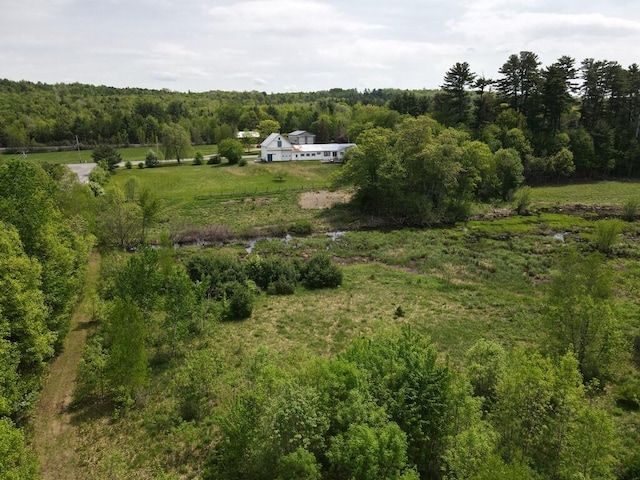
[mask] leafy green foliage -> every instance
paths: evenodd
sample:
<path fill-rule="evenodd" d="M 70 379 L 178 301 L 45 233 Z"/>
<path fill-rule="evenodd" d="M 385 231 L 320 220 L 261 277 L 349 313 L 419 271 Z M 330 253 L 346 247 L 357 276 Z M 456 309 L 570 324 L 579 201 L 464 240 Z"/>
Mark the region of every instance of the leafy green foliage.
<path fill-rule="evenodd" d="M 514 197 L 515 203 L 516 212 L 520 215 L 525 215 L 529 213 L 529 209 L 531 205 L 531 187 L 525 186 L 519 189 L 518 189 Z"/>
<path fill-rule="evenodd" d="M 92 153 L 92 158 L 95 163 L 106 171 L 113 172 L 119 163 L 123 161 L 121 154 L 112 146 L 103 144 L 95 147 Z"/>
<path fill-rule="evenodd" d="M 165 160 L 176 159 L 179 164 L 182 159 L 188 155 L 191 150 L 191 140 L 189 134 L 180 124 L 170 123 L 163 127 L 162 132 L 162 145 L 163 147 Z"/>
<path fill-rule="evenodd" d="M 218 148 L 218 152 L 220 156 L 227 158 L 229 164 L 238 164 L 243 155 L 244 151 L 242 144 L 238 141 L 234 139 L 224 139 L 219 143 Z"/>
<path fill-rule="evenodd" d="M 198 150 L 195 154 L 194 159 L 192 164 L 196 166 L 204 164 L 203 163 L 204 157 L 202 153 L 199 151 Z"/>
<path fill-rule="evenodd" d="M 159 163 L 158 155 L 153 150 L 149 150 L 146 155 L 145 158 L 145 166 L 148 168 L 154 168 L 158 166 L 159 166 L 160 162 Z"/>
<path fill-rule="evenodd" d="M 119 248 L 123 250 L 129 249 L 135 246 L 141 241 L 143 221 L 142 210 L 138 204 L 126 201 L 124 193 L 118 188 L 110 188 L 104 196 L 100 198 L 99 206 L 99 215 L 97 221 L 97 235 L 101 244 L 110 247 Z"/>
<path fill-rule="evenodd" d="M 26 447 L 26 442 L 22 430 L 18 428 L 7 418 L 0 418 L 0 477 L 9 480 L 34 480 L 38 478 L 38 468 L 36 460 Z"/>
<path fill-rule="evenodd" d="M 146 347 L 146 330 L 141 312 L 134 302 L 116 299 L 109 314 L 105 340 L 108 351 L 108 356 L 105 367 L 106 377 L 112 401 L 123 407 L 129 406 L 134 400 L 135 396 L 147 382 L 149 372 Z"/>
<path fill-rule="evenodd" d="M 496 398 L 496 389 L 498 380 L 504 372 L 506 367 L 506 353 L 500 345 L 494 342 L 485 340 L 480 340 L 473 345 L 466 353 L 466 362 L 467 374 L 474 390 L 474 396 L 483 397 L 487 403 L 493 402 Z"/>
<path fill-rule="evenodd" d="M 67 202 L 74 196 L 75 184 L 63 172 L 47 174 L 41 167 L 18 159 L 0 167 L 0 268 L 0 362 L 0 415 L 10 415 L 16 419 L 35 397 L 46 362 L 53 356 L 55 348 L 60 346 L 68 329 L 70 312 L 80 288 L 83 272 L 82 264 L 86 261 L 91 243 L 87 237 L 86 223 Z M 67 191 L 63 192 L 54 179 L 64 184 Z M 68 217 L 59 209 L 62 205 L 65 209 Z"/>
<path fill-rule="evenodd" d="M 500 434 L 500 448 L 504 459 L 509 463 L 519 463 L 523 458 L 528 458 L 532 467 L 544 478 L 568 478 L 580 471 L 586 478 L 613 478 L 613 453 L 615 445 L 611 420 L 601 411 L 591 407 L 585 402 L 585 394 L 576 358 L 570 353 L 561 358 L 557 365 L 537 354 L 527 354 L 519 349 L 509 356 L 508 367 L 500 378 L 497 387 L 497 400 L 491 412 L 492 422 Z M 587 426 L 592 422 L 593 430 Z"/>
<path fill-rule="evenodd" d="M 242 320 L 250 317 L 252 313 L 254 305 L 254 295 L 247 285 L 236 282 L 226 285 L 227 298 L 226 307 L 226 317 L 231 320 Z"/>
<path fill-rule="evenodd" d="M 543 320 L 548 334 L 548 345 L 554 353 L 561 354 L 567 351 L 574 352 L 580 369 L 586 383 L 596 378 L 602 381 L 607 379 L 614 361 L 623 351 L 623 344 L 620 333 L 620 328 L 612 306 L 612 272 L 597 253 L 583 258 L 576 250 L 569 250 L 558 260 L 558 271 L 551 284 L 547 299 L 548 308 Z"/>
<path fill-rule="evenodd" d="M 338 287 L 342 284 L 343 276 L 339 267 L 331 262 L 331 258 L 326 254 L 319 253 L 312 256 L 301 268 L 301 277 L 302 281 L 306 287 L 311 289 L 330 288 Z"/>
<path fill-rule="evenodd" d="M 450 371 L 438 362 L 435 348 L 428 340 L 413 333 L 410 329 L 406 328 L 397 338 L 384 338 L 376 342 L 366 340 L 356 341 L 345 357 L 369 373 L 372 393 L 377 403 L 386 407 L 391 420 L 395 421 L 407 436 L 407 452 L 409 460 L 416 465 L 421 476 L 437 476 L 442 468 L 442 456 L 445 450 L 450 418 Z"/>
<path fill-rule="evenodd" d="M 622 211 L 622 218 L 625 220 L 630 222 L 634 220 L 637 215 L 640 208 L 640 198 L 630 198 L 623 204 Z"/>
<path fill-rule="evenodd" d="M 202 251 L 190 255 L 183 261 L 188 275 L 192 281 L 202 281 L 207 283 L 207 296 L 217 299 L 224 298 L 226 286 L 231 283 L 244 283 L 247 277 L 244 269 L 238 258 L 227 254 L 220 254 L 210 251 Z"/>
<path fill-rule="evenodd" d="M 293 262 L 285 258 L 273 255 L 264 258 L 254 255 L 244 262 L 244 268 L 248 277 L 251 280 L 261 289 L 270 293 L 278 295 L 285 295 L 293 293 L 298 280 L 299 273 Z"/>
<path fill-rule="evenodd" d="M 617 219 L 613 219 L 609 220 L 601 220 L 596 223 L 593 238 L 596 248 L 603 253 L 610 253 L 615 245 L 616 241 L 623 229 L 623 223 Z"/>

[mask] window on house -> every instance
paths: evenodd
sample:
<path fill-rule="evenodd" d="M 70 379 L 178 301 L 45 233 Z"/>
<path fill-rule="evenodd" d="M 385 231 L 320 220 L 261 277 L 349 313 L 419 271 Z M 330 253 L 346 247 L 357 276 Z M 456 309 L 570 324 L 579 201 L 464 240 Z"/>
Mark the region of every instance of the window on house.
<path fill-rule="evenodd" d="M 331 152 L 327 151 L 325 151 L 324 154 L 325 157 L 331 156 Z"/>
<path fill-rule="evenodd" d="M 279 140 L 277 142 L 277 147 L 280 148 L 282 147 L 282 142 L 283 141 Z"/>

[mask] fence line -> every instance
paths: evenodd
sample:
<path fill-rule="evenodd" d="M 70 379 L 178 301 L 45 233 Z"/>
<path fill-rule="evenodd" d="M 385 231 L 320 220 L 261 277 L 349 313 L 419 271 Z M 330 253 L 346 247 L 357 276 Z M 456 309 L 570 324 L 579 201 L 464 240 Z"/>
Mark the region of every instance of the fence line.
<path fill-rule="evenodd" d="M 193 196 L 195 200 L 224 199 L 253 197 L 262 196 L 277 195 L 283 193 L 292 193 L 317 190 L 318 189 L 326 189 L 330 188 L 329 184 L 318 184 L 312 183 L 309 185 L 301 185 L 298 187 L 290 187 L 286 188 L 280 187 L 268 187 L 265 189 L 258 190 L 258 188 L 253 189 L 237 189 L 214 191 L 209 194 Z"/>

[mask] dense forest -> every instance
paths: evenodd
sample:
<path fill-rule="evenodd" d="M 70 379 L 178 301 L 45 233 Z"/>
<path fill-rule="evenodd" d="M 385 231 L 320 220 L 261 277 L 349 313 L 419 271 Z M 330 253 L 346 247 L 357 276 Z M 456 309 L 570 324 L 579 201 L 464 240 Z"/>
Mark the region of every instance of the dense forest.
<path fill-rule="evenodd" d="M 484 142 L 495 152 L 501 148 L 515 148 L 521 156 L 528 181 L 545 181 L 574 176 L 587 177 L 610 175 L 631 176 L 637 174 L 640 160 L 640 70 L 637 64 L 625 67 L 614 61 L 586 58 L 579 63 L 566 55 L 544 68 L 534 52 L 524 51 L 509 57 L 492 79 L 475 74 L 468 63 L 456 63 L 445 73 L 440 91 L 404 91 L 388 89 L 358 91 L 338 89 L 313 93 L 220 92 L 188 93 L 103 87 L 75 84 L 48 85 L 4 80 L 0 81 L 0 146 L 11 149 L 32 148 L 43 145 L 76 145 L 76 136 L 80 144 L 155 144 L 169 129 L 178 127 L 190 135 L 192 143 L 217 143 L 238 131 L 259 129 L 265 137 L 275 127 L 286 133 L 300 128 L 315 133 L 318 143 L 333 141 L 357 141 L 360 133 L 370 127 L 392 128 L 406 116 L 430 115 L 439 122 L 468 132 L 472 139 Z"/>

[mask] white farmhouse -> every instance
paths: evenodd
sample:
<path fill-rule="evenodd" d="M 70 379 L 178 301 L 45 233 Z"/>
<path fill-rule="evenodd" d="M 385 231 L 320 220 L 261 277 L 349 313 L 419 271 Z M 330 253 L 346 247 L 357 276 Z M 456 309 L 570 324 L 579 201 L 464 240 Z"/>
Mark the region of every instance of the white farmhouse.
<path fill-rule="evenodd" d="M 293 149 L 291 143 L 279 133 L 271 133 L 261 144 L 261 160 L 266 162 L 281 161 L 292 161 L 292 153 Z"/>
<path fill-rule="evenodd" d="M 272 133 L 261 143 L 261 160 L 265 162 L 282 161 L 294 161 L 315 160 L 327 163 L 334 162 L 343 162 L 344 152 L 350 147 L 356 146 L 352 143 L 338 144 L 339 143 L 324 144 L 292 144 L 283 136 L 279 133 Z"/>

